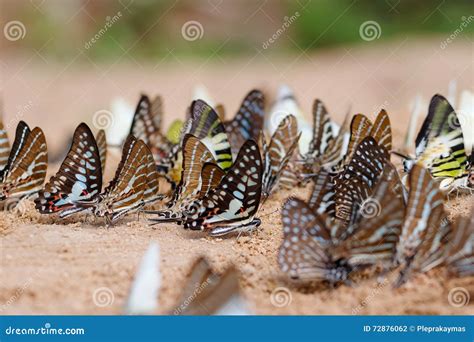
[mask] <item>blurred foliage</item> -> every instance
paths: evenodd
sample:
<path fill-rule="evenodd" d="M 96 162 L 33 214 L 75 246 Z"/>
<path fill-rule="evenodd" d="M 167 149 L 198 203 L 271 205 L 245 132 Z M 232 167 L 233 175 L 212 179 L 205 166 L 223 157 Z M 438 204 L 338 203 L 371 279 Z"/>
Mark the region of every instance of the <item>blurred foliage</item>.
<path fill-rule="evenodd" d="M 315 49 L 351 43 L 364 43 L 359 34 L 360 25 L 367 21 L 376 21 L 382 29 L 380 40 L 405 37 L 411 35 L 441 34 L 447 36 L 459 28 L 464 18 L 474 15 L 472 0 L 443 1 L 417 0 L 305 0 L 285 1 L 271 0 L 264 2 L 245 0 L 204 0 L 200 1 L 148 0 L 102 0 L 98 1 L 70 0 L 66 2 L 52 0 L 34 1 L 25 0 L 2 3 L 2 22 L 19 19 L 27 27 L 27 36 L 20 42 L 7 42 L 6 48 L 17 49 L 33 49 L 43 54 L 61 59 L 77 54 L 81 49 L 87 57 L 94 60 L 109 60 L 125 54 L 133 57 L 155 61 L 172 54 L 184 59 L 188 56 L 210 58 L 223 55 L 230 56 L 253 54 L 281 28 L 285 20 L 298 12 L 299 17 L 287 27 L 281 37 L 267 49 L 268 53 L 290 53 L 298 47 L 304 49 Z M 188 20 L 195 20 L 202 24 L 204 30 L 202 39 L 193 42 L 182 38 L 181 28 Z M 84 47 L 118 11 L 121 15 L 89 49 Z M 462 30 L 463 36 L 474 33 L 474 20 Z"/>

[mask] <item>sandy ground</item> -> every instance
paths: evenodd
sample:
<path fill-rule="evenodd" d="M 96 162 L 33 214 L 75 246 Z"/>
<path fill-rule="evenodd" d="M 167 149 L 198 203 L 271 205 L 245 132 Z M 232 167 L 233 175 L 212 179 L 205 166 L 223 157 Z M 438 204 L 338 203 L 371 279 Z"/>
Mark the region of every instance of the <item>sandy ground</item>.
<path fill-rule="evenodd" d="M 79 216 L 62 222 L 36 213 L 31 202 L 22 203 L 20 212 L 0 212 L 0 314 L 121 314 L 139 261 L 152 240 L 160 244 L 163 284 L 159 299 L 161 314 L 170 310 L 177 299 L 185 276 L 195 257 L 205 253 L 218 273 L 233 261 L 241 271 L 243 295 L 254 313 L 262 314 L 474 314 L 474 301 L 459 308 L 449 304 L 448 297 L 451 290 L 462 286 L 474 299 L 474 278 L 448 279 L 443 268 L 418 276 L 401 289 L 393 290 L 389 281 L 380 284 L 373 278 L 360 280 L 352 287 L 342 286 L 336 289 L 328 289 L 316 284 L 302 288 L 287 281 L 279 271 L 276 261 L 276 254 L 282 238 L 279 209 L 289 195 L 307 196 L 307 191 L 298 189 L 294 192 L 282 191 L 271 198 L 260 213 L 263 223 L 259 231 L 248 237 L 211 240 L 200 233 L 185 231 L 176 225 L 161 225 L 154 229 L 148 227 L 145 219 L 132 215 L 108 230 L 102 222 L 91 217 Z M 75 61 L 59 65 L 34 55 L 29 59 L 6 56 L 2 60 L 6 121 L 12 138 L 19 117 L 44 129 L 52 155 L 63 152 L 69 134 L 81 119 L 91 123 L 92 113 L 108 107 L 111 98 L 121 95 L 134 102 L 142 90 L 162 93 L 165 99 L 166 123 L 182 115 L 188 103 L 193 84 L 200 82 L 208 85 L 214 97 L 225 104 L 229 113 L 234 112 L 245 93 L 252 87 L 261 86 L 272 89 L 283 81 L 293 86 L 307 112 L 314 97 L 321 97 L 339 122 L 351 104 L 352 112 L 363 112 L 373 116 L 377 108 L 386 107 L 391 115 L 396 147 L 400 146 L 408 119 L 408 103 L 419 92 L 427 102 L 436 91 L 446 94 L 449 81 L 456 78 L 459 88 L 473 87 L 472 46 L 460 41 L 443 50 L 439 48 L 439 40 L 423 42 L 406 40 L 384 45 L 374 45 L 333 50 L 313 55 L 302 55 L 297 59 L 267 59 L 261 56 L 246 60 L 213 60 L 198 62 L 177 61 L 173 57 L 155 64 L 141 64 L 125 56 L 111 65 L 101 66 Z M 451 216 L 466 215 L 473 197 L 462 197 L 447 203 Z M 271 305 L 271 294 L 278 287 L 288 287 L 292 300 L 281 309 Z M 93 292 L 105 286 L 112 291 L 114 299 L 110 305 L 101 308 L 93 303 Z M 118 160 L 111 156 L 108 163 L 108 177 L 112 174 Z M 56 165 L 49 168 L 55 172 Z"/>

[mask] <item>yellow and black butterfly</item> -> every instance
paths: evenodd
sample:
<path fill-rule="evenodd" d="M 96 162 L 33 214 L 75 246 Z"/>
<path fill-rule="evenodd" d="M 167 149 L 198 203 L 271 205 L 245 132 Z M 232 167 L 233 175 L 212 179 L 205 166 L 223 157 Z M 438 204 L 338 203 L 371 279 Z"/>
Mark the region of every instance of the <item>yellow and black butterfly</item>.
<path fill-rule="evenodd" d="M 2 123 L 0 127 L 0 164 L 1 168 L 0 173 L 0 186 L 1 188 L 0 199 L 14 198 L 19 199 L 31 196 L 41 190 L 46 176 L 48 161 L 47 145 L 43 131 L 37 127 L 31 130 L 24 121 L 20 121 L 17 127 L 16 132 L 15 140 L 11 149 L 8 154 L 9 146 L 7 134 Z"/>
<path fill-rule="evenodd" d="M 463 131 L 460 123 L 460 119 L 446 98 L 438 94 L 431 99 L 427 117 L 425 119 L 416 139 L 416 143 L 415 158 L 405 156 L 404 164 L 404 168 L 407 173 L 414 164 L 419 164 L 430 171 L 431 175 L 440 182 L 440 190 L 447 191 L 466 189 L 472 191 L 474 188 L 474 179 L 469 175 L 472 175 L 472 162 L 469 161 L 465 151 Z"/>
<path fill-rule="evenodd" d="M 197 100 L 192 103 L 190 110 L 191 116 L 185 125 L 183 130 L 182 139 L 187 134 L 191 134 L 203 142 L 213 155 L 219 167 L 225 171 L 229 170 L 232 165 L 232 154 L 230 145 L 224 125 L 215 111 L 208 104 L 201 100 Z M 181 139 L 181 144 L 174 146 L 168 156 L 158 163 L 158 172 L 173 184 L 177 185 L 180 181 L 182 169 L 183 148 Z"/>

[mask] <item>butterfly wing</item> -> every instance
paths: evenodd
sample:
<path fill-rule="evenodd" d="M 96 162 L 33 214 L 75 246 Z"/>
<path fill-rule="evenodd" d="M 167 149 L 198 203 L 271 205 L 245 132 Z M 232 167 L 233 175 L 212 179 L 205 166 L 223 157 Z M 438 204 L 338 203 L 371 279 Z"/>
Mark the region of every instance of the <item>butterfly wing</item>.
<path fill-rule="evenodd" d="M 351 220 L 362 203 L 370 194 L 374 187 L 374 185 L 389 159 L 389 155 L 387 151 L 383 146 L 379 146 L 373 137 L 370 136 L 363 139 L 354 152 L 351 160 L 336 180 L 335 193 L 335 202 L 336 218 L 337 218 L 347 223 Z"/>
<path fill-rule="evenodd" d="M 252 140 L 248 140 L 242 147 L 233 166 L 226 174 L 217 188 L 210 191 L 207 197 L 202 200 L 202 205 L 199 209 L 198 217 L 190 217 L 185 225 L 186 228 L 197 229 L 206 229 L 211 228 L 216 225 L 238 226 L 252 222 L 259 208 L 262 184 L 262 164 L 260 152 L 257 143 Z"/>
<path fill-rule="evenodd" d="M 274 133 L 264 157 L 265 163 L 265 172 L 263 176 L 263 184 L 262 188 L 264 199 L 268 198 L 275 186 L 277 185 L 283 169 L 286 167 L 294 151 L 298 145 L 299 138 L 297 122 L 296 118 L 292 115 L 288 115 L 285 119 L 281 121 L 277 129 Z"/>
<path fill-rule="evenodd" d="M 61 217 L 65 217 L 73 213 L 87 209 L 96 201 L 100 193 L 102 186 L 102 174 L 99 150 L 93 134 L 90 129 L 86 124 L 82 123 L 77 128 L 74 134 L 72 145 L 58 172 L 56 173 L 39 193 L 39 197 L 35 201 L 37 210 L 42 214 L 61 213 Z"/>
<path fill-rule="evenodd" d="M 19 155 L 25 143 L 28 136 L 31 132 L 30 128 L 24 121 L 20 121 L 17 126 L 16 130 L 15 139 L 11 150 L 5 167 L 1 170 L 0 175 L 0 180 L 4 180 L 9 171 L 11 167 L 15 162 Z"/>
<path fill-rule="evenodd" d="M 323 219 L 314 213 L 308 205 L 301 200 L 294 198 L 290 198 L 285 204 L 282 211 L 283 235 L 284 233 L 283 242 L 279 249 L 278 262 L 281 270 L 293 279 L 310 280 L 328 280 L 330 271 L 334 265 L 328 250 L 332 245 L 330 233 Z"/>
<path fill-rule="evenodd" d="M 129 136 L 124 146 L 122 158 L 114 178 L 101 196 L 101 199 L 97 207 L 96 212 L 97 216 L 112 216 L 112 222 L 125 214 L 137 209 L 143 205 L 143 198 L 146 188 L 147 174 L 148 170 L 147 165 L 148 157 L 147 153 L 148 149 L 143 141 L 135 139 L 133 136 Z"/>
<path fill-rule="evenodd" d="M 265 113 L 264 109 L 265 101 L 263 93 L 258 90 L 253 90 L 248 93 L 241 104 L 239 110 L 233 120 L 224 124 L 228 135 L 232 152 L 235 157 L 238 153 L 240 148 L 246 140 L 251 139 L 257 140 L 258 136 L 263 128 L 263 122 Z"/>
<path fill-rule="evenodd" d="M 235 295 L 239 293 L 238 273 L 236 269 L 232 267 L 226 270 L 223 274 L 219 275 L 213 272 L 210 266 L 204 258 L 200 258 L 194 264 L 186 280 L 186 284 L 179 301 L 174 310 L 174 314 L 187 315 L 209 315 L 214 314 L 230 300 Z"/>
<path fill-rule="evenodd" d="M 30 195 L 39 191 L 42 187 L 46 176 L 48 161 L 47 146 L 45 137 L 43 132 L 40 128 L 36 127 L 28 134 L 22 144 L 17 156 L 9 167 L 8 172 L 3 183 L 2 192 L 2 196 L 7 197 L 21 197 Z"/>
<path fill-rule="evenodd" d="M 379 113 L 370 131 L 369 136 L 372 136 L 375 140 L 380 146 L 384 146 L 389 153 L 392 149 L 392 136 L 391 125 L 389 117 L 386 111 L 382 109 Z"/>
<path fill-rule="evenodd" d="M 447 246 L 450 246 L 447 251 L 445 263 L 447 266 L 450 274 L 460 277 L 470 276 L 474 275 L 474 211 L 473 211 L 470 218 L 466 217 L 459 218 L 454 225 L 452 238 L 448 241 Z"/>
<path fill-rule="evenodd" d="M 107 154 L 107 145 L 106 134 L 104 130 L 99 130 L 98 134 L 97 132 L 96 140 L 99 151 L 102 172 L 106 171 L 105 170 Z"/>
<path fill-rule="evenodd" d="M 221 182 L 225 175 L 225 172 L 221 169 L 214 163 L 205 163 L 202 168 L 201 177 L 202 184 L 199 196 L 200 198 L 204 198 L 208 195 L 211 190 L 216 188 Z"/>
<path fill-rule="evenodd" d="M 362 141 L 365 138 L 369 135 L 372 128 L 372 123 L 365 115 L 361 114 L 356 114 L 352 119 L 350 127 L 350 138 L 348 147 L 347 151 L 346 160 L 347 161 L 351 159 L 354 152 L 357 147 Z"/>
<path fill-rule="evenodd" d="M 7 165 L 10 152 L 10 145 L 9 143 L 7 131 L 4 126 L 3 122 L 0 115 L 0 170 L 4 170 Z"/>
<path fill-rule="evenodd" d="M 307 154 L 307 158 L 316 158 L 321 156 L 325 152 L 328 147 L 329 143 L 334 139 L 333 135 L 332 124 L 327 110 L 322 102 L 318 99 L 316 99 L 313 104 L 313 137 L 309 145 L 308 153 Z"/>

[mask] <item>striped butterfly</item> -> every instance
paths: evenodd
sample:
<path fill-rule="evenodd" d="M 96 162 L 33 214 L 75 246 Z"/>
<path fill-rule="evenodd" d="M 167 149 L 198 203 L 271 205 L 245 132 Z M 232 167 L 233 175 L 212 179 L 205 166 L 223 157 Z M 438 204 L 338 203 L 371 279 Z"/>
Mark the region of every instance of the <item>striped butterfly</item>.
<path fill-rule="evenodd" d="M 217 187 L 209 191 L 207 195 L 200 200 L 195 202 L 194 206 L 196 214 L 187 216 L 184 227 L 196 230 L 209 230 L 211 236 L 219 236 L 237 232 L 247 232 L 252 231 L 259 227 L 261 223 L 260 219 L 256 218 L 255 216 L 259 208 L 262 191 L 262 186 L 263 168 L 260 151 L 256 142 L 252 140 L 247 140 L 242 147 L 232 168 L 226 173 Z"/>
<path fill-rule="evenodd" d="M 281 270 L 293 279 L 304 280 L 324 280 L 333 284 L 340 282 L 349 283 L 350 272 L 380 264 L 390 267 L 395 257 L 396 245 L 401 228 L 404 210 L 404 205 L 400 182 L 395 167 L 391 166 L 385 168 L 375 189 L 372 198 L 375 203 L 380 203 L 380 210 L 375 214 L 369 215 L 363 210 L 358 211 L 350 233 L 336 237 L 333 231 L 338 229 L 338 224 L 333 222 L 325 215 L 318 214 L 307 204 L 303 201 L 298 199 L 289 199 L 283 208 L 282 215 L 284 238 L 279 251 L 278 262 Z"/>
<path fill-rule="evenodd" d="M 113 223 L 126 214 L 140 209 L 144 203 L 147 186 L 149 167 L 148 162 L 152 156 L 150 151 L 146 144 L 141 140 L 139 140 L 132 136 L 128 136 L 123 151 L 121 160 L 118 167 L 114 178 L 99 196 L 97 202 L 94 206 L 94 214 L 99 217 L 105 217 L 107 221 Z"/>
<path fill-rule="evenodd" d="M 3 121 L 0 116 L 0 170 L 4 170 L 7 165 L 9 157 L 10 151 L 10 146 L 8 138 L 7 130 L 4 127 Z"/>
<path fill-rule="evenodd" d="M 339 165 L 343 159 L 347 151 L 349 141 L 348 124 L 348 117 L 347 115 L 342 125 L 337 132 L 325 106 L 319 99 L 315 99 L 313 106 L 313 136 L 309 146 L 308 153 L 303 156 L 300 162 L 303 164 L 301 169 L 303 184 L 312 177 L 317 175 L 321 170 L 325 169 L 331 171 L 337 171 Z"/>
<path fill-rule="evenodd" d="M 190 271 L 186 278 L 184 287 L 178 301 L 173 310 L 172 313 L 176 315 L 245 315 L 249 313 L 240 294 L 239 277 L 238 271 L 233 266 L 229 267 L 221 274 L 214 273 L 211 268 L 208 262 L 205 258 L 201 257 L 194 262 Z"/>
<path fill-rule="evenodd" d="M 201 100 L 195 100 L 190 107 L 191 117 L 184 126 L 183 139 L 186 134 L 191 134 L 203 142 L 213 155 L 218 165 L 222 170 L 227 171 L 232 165 L 232 154 L 230 145 L 226 131 L 224 126 L 218 115 L 208 104 Z M 182 166 L 182 144 L 175 146 L 170 153 L 158 166 L 159 173 L 165 176 L 171 183 L 178 184 L 181 178 Z"/>
<path fill-rule="evenodd" d="M 387 150 L 384 146 L 379 145 L 373 137 L 367 136 L 362 140 L 354 151 L 352 158 L 335 180 L 335 194 L 334 198 L 335 204 L 335 214 L 336 218 L 348 224 L 358 208 L 371 194 L 378 178 L 389 160 L 389 154 Z"/>
<path fill-rule="evenodd" d="M 460 122 L 460 119 L 446 98 L 437 94 L 431 100 L 427 116 L 416 138 L 416 144 L 415 157 L 411 158 L 407 157 L 404 161 L 404 168 L 407 173 L 415 163 L 417 163 L 428 169 L 433 177 L 438 180 L 441 180 L 440 187 L 443 191 L 449 191 L 455 189 L 467 189 L 472 188 L 473 183 L 469 180 L 469 162 L 465 150 L 463 132 Z"/>
<path fill-rule="evenodd" d="M 238 111 L 233 120 L 224 122 L 224 123 L 230 143 L 233 156 L 237 155 L 240 148 L 246 140 L 251 139 L 257 140 L 259 135 L 263 128 L 263 123 L 265 112 L 265 99 L 263 93 L 259 90 L 251 90 L 246 96 L 242 102 Z"/>
<path fill-rule="evenodd" d="M 459 277 L 474 276 L 474 211 L 471 210 L 471 214 L 470 218 L 464 217 L 458 219 L 453 226 L 453 233 L 452 237 L 447 244 L 446 258 L 443 263 L 448 267 L 449 274 Z"/>
<path fill-rule="evenodd" d="M 163 110 L 162 97 L 156 96 L 152 102 L 147 95 L 141 95 L 135 111 L 129 135 L 131 135 L 144 142 L 151 150 L 155 159 L 158 160 L 165 157 L 171 148 L 171 144 L 161 132 Z"/>
<path fill-rule="evenodd" d="M 48 214 L 59 213 L 61 218 L 63 218 L 84 210 L 90 210 L 97 203 L 102 187 L 102 170 L 100 152 L 93 134 L 89 127 L 85 123 L 81 123 L 75 130 L 71 147 L 65 159 L 62 163 L 58 171 L 49 181 L 39 193 L 39 197 L 35 200 L 36 208 L 41 214 Z"/>
<path fill-rule="evenodd" d="M 191 134 L 186 134 L 183 140 L 183 150 L 182 173 L 180 182 L 174 190 L 172 197 L 167 204 L 168 209 L 157 211 L 150 211 L 149 213 L 157 215 L 162 218 L 153 219 L 152 221 L 158 223 L 172 221 L 181 222 L 187 214 L 187 206 L 197 199 L 200 194 L 203 183 L 202 175 L 204 166 L 207 162 L 218 167 L 215 163 L 215 160 L 212 154 L 200 140 Z"/>
<path fill-rule="evenodd" d="M 442 263 L 443 261 L 445 241 L 449 239 L 452 231 L 443 206 L 444 197 L 436 185 L 428 170 L 417 164 L 412 167 L 409 176 L 409 191 L 407 204 L 400 242 L 397 248 L 397 262 L 403 266 L 399 277 L 395 285 L 400 286 L 409 279 L 413 272 L 426 272 Z"/>
<path fill-rule="evenodd" d="M 106 165 L 107 153 L 107 142 L 105 130 L 100 129 L 95 138 L 99 152 L 100 159 L 101 163 L 101 167 L 102 173 L 104 173 Z"/>
<path fill-rule="evenodd" d="M 286 167 L 298 145 L 298 143 L 300 136 L 296 119 L 293 115 L 287 115 L 280 123 L 273 135 L 268 146 L 267 145 L 263 134 L 261 135 L 262 141 L 263 159 L 264 163 L 264 170 L 262 182 L 262 201 L 265 201 L 270 195 L 279 182 L 282 172 Z"/>
<path fill-rule="evenodd" d="M 15 139 L 7 160 L 0 171 L 0 182 L 1 188 L 0 199 L 3 200 L 7 198 L 22 198 L 30 196 L 41 190 L 46 176 L 48 161 L 48 157 L 46 140 L 43 131 L 37 127 L 31 130 L 24 121 L 20 121 L 17 127 Z M 8 146 L 8 139 L 3 129 L 2 138 L 7 140 L 3 142 L 2 148 L 4 152 Z"/>

